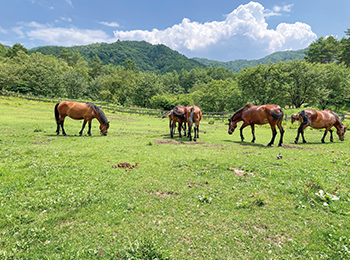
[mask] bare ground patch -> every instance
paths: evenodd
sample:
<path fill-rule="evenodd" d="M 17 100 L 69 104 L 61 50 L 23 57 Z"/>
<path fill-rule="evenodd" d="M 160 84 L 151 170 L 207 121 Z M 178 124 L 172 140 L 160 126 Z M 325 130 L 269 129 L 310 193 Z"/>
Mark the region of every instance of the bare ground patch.
<path fill-rule="evenodd" d="M 199 145 L 205 147 L 220 147 L 220 145 L 216 145 L 214 144 L 208 145 L 203 142 L 177 142 L 174 140 L 158 140 L 154 142 L 157 144 L 162 144 L 179 145 L 190 145 L 188 146 L 195 145 Z"/>
<path fill-rule="evenodd" d="M 227 170 L 233 171 L 235 175 L 242 177 L 247 177 L 251 176 L 254 177 L 254 174 L 251 172 L 244 172 L 246 171 L 233 167 L 231 167 Z"/>
<path fill-rule="evenodd" d="M 313 150 L 314 148 L 307 147 L 303 147 L 291 145 L 283 145 L 283 148 L 297 149 L 308 150 Z"/>

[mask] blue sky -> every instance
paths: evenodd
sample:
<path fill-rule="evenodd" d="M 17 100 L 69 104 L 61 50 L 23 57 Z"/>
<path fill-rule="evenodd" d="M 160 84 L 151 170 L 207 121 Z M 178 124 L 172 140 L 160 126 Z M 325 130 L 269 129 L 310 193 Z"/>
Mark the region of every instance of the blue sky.
<path fill-rule="evenodd" d="M 111 43 L 120 40 L 144 40 L 153 44 L 164 44 L 190 58 L 197 57 L 223 61 L 227 61 L 239 59 L 258 59 L 276 51 L 291 50 L 296 50 L 304 48 L 319 37 L 333 35 L 340 39 L 345 36 L 344 31 L 350 28 L 350 0 L 289 0 L 283 1 L 263 0 L 259 1 L 221 0 L 179 0 L 175 1 L 165 0 L 25 0 L 9 0 L 1 2 L 0 15 L 0 44 L 9 45 L 20 43 L 29 49 L 37 46 L 52 45 L 66 46 L 83 45 L 99 42 Z"/>

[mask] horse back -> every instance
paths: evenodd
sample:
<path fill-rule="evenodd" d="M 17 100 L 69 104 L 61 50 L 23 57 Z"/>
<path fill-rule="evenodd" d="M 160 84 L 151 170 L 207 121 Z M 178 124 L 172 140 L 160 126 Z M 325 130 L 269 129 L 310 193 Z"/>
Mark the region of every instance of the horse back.
<path fill-rule="evenodd" d="M 60 102 L 57 108 L 61 116 L 68 116 L 74 119 L 80 120 L 81 119 L 88 119 L 93 118 L 94 113 L 91 109 L 88 104 L 68 101 L 62 101 L 64 102 Z"/>

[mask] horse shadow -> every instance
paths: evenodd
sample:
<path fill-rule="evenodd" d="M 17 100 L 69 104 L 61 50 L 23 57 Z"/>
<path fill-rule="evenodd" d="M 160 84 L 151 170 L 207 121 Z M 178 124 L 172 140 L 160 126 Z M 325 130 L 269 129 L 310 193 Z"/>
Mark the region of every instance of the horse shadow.
<path fill-rule="evenodd" d="M 250 146 L 255 147 L 266 148 L 270 148 L 275 146 L 269 146 L 262 144 L 249 142 L 229 140 L 222 140 L 225 142 L 234 143 L 244 146 Z"/>

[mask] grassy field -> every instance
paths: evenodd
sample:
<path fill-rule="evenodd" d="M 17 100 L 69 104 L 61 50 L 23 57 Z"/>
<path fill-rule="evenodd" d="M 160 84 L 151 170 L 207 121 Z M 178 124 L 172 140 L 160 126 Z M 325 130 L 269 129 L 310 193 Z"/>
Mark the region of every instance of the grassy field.
<path fill-rule="evenodd" d="M 335 259 L 350 259 L 350 136 L 342 143 L 336 137 L 334 143 L 320 143 L 323 131 L 307 130 L 305 136 L 308 144 L 293 144 L 297 126 L 284 122 L 286 132 L 283 147 L 277 147 L 279 133 L 274 147 L 265 147 L 272 137 L 269 127 L 256 127 L 256 144 L 250 144 L 250 127 L 244 131 L 247 142 L 240 142 L 239 132 L 228 135 L 228 126 L 219 121 L 209 125 L 204 119 L 200 126 L 200 137 L 196 143 L 189 142 L 187 137 L 170 139 L 167 119 L 163 119 L 106 113 L 111 126 L 107 137 L 99 136 L 98 120 L 93 121 L 92 137 L 78 137 L 82 122 L 67 119 L 65 123 L 67 137 L 55 135 L 56 125 L 53 112 L 54 104 L 40 103 L 14 98 L 0 97 L 0 259 L 295 259 Z M 131 169 L 117 168 L 119 163 L 129 163 L 137 167 Z M 280 153 L 283 159 L 276 159 Z"/>

